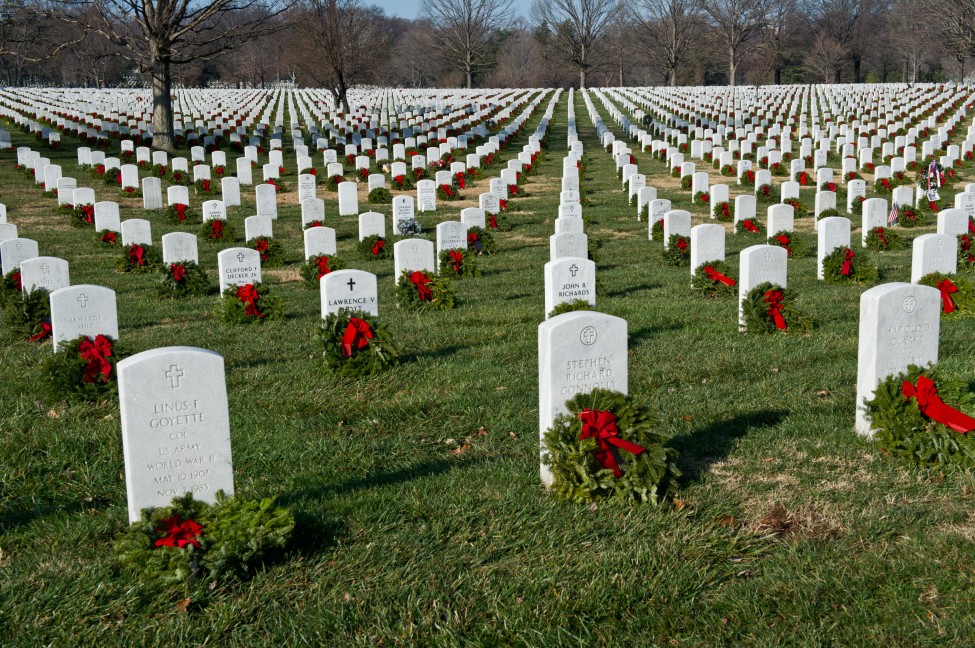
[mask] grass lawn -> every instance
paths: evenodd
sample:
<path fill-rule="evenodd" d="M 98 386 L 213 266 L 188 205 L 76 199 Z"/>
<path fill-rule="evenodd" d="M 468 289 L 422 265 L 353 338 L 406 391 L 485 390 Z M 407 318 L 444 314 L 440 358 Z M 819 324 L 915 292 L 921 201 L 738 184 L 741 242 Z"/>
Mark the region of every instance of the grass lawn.
<path fill-rule="evenodd" d="M 298 518 L 294 542 L 287 553 L 243 583 L 227 585 L 181 613 L 172 597 L 154 596 L 115 563 L 111 542 L 127 523 L 118 401 L 86 405 L 44 401 L 35 390 L 41 360 L 51 349 L 7 336 L 0 349 L 0 632 L 3 645 L 145 644 L 352 645 L 970 645 L 975 632 L 974 473 L 918 471 L 889 459 L 853 432 L 859 295 L 865 287 L 827 285 L 817 280 L 812 218 L 795 221 L 809 255 L 790 261 L 789 284 L 817 325 L 809 336 L 740 336 L 735 299 L 703 299 L 689 289 L 689 269 L 666 266 L 625 194 L 578 93 L 575 112 L 587 162 L 583 182 L 588 235 L 602 240 L 598 309 L 629 321 L 629 390 L 654 409 L 680 455 L 681 487 L 677 502 L 659 506 L 586 508 L 561 502 L 544 493 L 538 479 L 537 325 L 544 316 L 542 266 L 548 259 L 567 132 L 565 93 L 549 127 L 546 158 L 509 205 L 514 231 L 496 234 L 498 254 L 480 261 L 482 276 L 458 282 L 456 310 L 415 314 L 395 308 L 392 261 L 372 261 L 356 255 L 357 219 L 337 216 L 337 196 L 318 184 L 343 262 L 379 276 L 380 314 L 406 352 L 403 364 L 376 379 L 337 382 L 323 366 L 314 334 L 320 320 L 318 291 L 307 288 L 297 272 L 303 257 L 296 177 L 280 203 L 274 235 L 286 249 L 286 266 L 265 271 L 265 279 L 287 303 L 284 321 L 230 329 L 212 316 L 217 294 L 180 301 L 158 300 L 153 276 L 115 273 L 116 254 L 54 212 L 55 202 L 15 170 L 11 151 L 0 160 L 0 197 L 21 235 L 39 240 L 41 254 L 69 259 L 72 284 L 95 283 L 117 290 L 121 338 L 132 353 L 173 344 L 210 348 L 226 358 L 236 488 L 240 495 L 279 498 Z M 975 321 L 953 318 L 941 321 L 941 367 L 974 383 Z M 649 153 L 634 152 L 641 170 L 664 197 L 705 223 L 704 211 Z M 142 217 L 141 200 L 124 199 L 75 168 L 74 141 L 52 156 L 102 200 L 119 200 L 124 218 Z M 437 213 L 418 214 L 426 232 L 473 204 L 500 167 L 495 167 L 456 203 L 439 203 Z M 910 281 L 910 250 L 876 254 L 884 281 Z M 726 252 L 735 269 L 739 250 L 764 240 L 729 231 Z M 230 216 L 242 238 L 244 217 L 254 213 L 252 188 L 244 188 L 245 206 Z M 516 155 L 544 112 L 547 97 L 504 158 Z M 200 242 L 201 262 L 216 283 L 216 250 Z M 151 215 L 154 240 L 175 229 L 159 215 Z M 14 130 L 14 146 L 35 142 Z"/>

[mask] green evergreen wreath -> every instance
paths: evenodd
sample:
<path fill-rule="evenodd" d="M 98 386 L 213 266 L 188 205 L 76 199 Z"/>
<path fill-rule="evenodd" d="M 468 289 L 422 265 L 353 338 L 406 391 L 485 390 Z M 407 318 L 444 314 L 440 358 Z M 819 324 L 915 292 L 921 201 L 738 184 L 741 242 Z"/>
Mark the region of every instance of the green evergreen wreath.
<path fill-rule="evenodd" d="M 283 265 L 284 261 L 283 254 L 283 247 L 281 243 L 272 238 L 263 236 L 259 236 L 248 240 L 246 246 L 259 252 L 262 267 L 275 267 Z"/>
<path fill-rule="evenodd" d="M 811 210 L 809 206 L 805 203 L 796 198 L 788 198 L 782 201 L 782 204 L 787 204 L 792 206 L 794 210 L 794 218 L 805 218 L 809 216 Z"/>
<path fill-rule="evenodd" d="M 163 589 L 171 593 L 198 599 L 227 581 L 245 579 L 261 566 L 265 557 L 284 548 L 290 539 L 295 523 L 292 513 L 286 508 L 276 506 L 273 499 L 248 499 L 241 496 L 226 497 L 222 490 L 217 492 L 215 505 L 193 500 L 191 492 L 174 500 L 169 506 L 144 510 L 142 518 L 116 537 L 114 548 L 117 560 L 135 575 L 134 581 L 154 589 Z"/>
<path fill-rule="evenodd" d="M 757 187 L 755 195 L 757 202 L 765 204 L 771 204 L 778 200 L 771 185 L 766 183 Z"/>
<path fill-rule="evenodd" d="M 422 296 L 420 288 L 410 280 L 414 273 L 410 271 L 404 270 L 398 279 L 396 291 L 396 300 L 399 307 L 409 309 L 415 309 L 430 308 L 440 310 L 447 310 L 455 307 L 455 297 L 453 287 L 447 278 L 419 271 L 418 280 L 424 281 L 423 285 L 430 293 L 425 300 Z M 422 292 L 426 295 L 426 291 Z"/>
<path fill-rule="evenodd" d="M 512 225 L 507 215 L 502 212 L 496 214 L 486 213 L 485 220 L 486 230 L 493 231 L 509 231 L 512 229 Z"/>
<path fill-rule="evenodd" d="M 333 192 L 337 192 L 339 184 L 345 181 L 342 175 L 337 174 L 328 177 L 325 182 L 327 190 Z"/>
<path fill-rule="evenodd" d="M 793 231 L 782 230 L 768 237 L 767 242 L 769 245 L 773 245 L 785 248 L 787 250 L 789 258 L 801 258 L 807 254 L 807 248 L 802 238 Z"/>
<path fill-rule="evenodd" d="M 390 259 L 393 253 L 392 246 L 385 238 L 377 235 L 373 235 L 363 238 L 357 245 L 358 252 L 364 257 L 374 259 Z"/>
<path fill-rule="evenodd" d="M 233 243 L 236 239 L 236 230 L 229 220 L 219 219 L 212 219 L 201 224 L 197 233 L 198 239 L 208 243 L 221 244 Z"/>
<path fill-rule="evenodd" d="M 494 237 L 492 233 L 482 228 L 474 226 L 468 228 L 467 236 L 468 250 L 477 255 L 495 255 L 497 247 Z"/>
<path fill-rule="evenodd" d="M 752 217 L 735 222 L 735 233 L 764 238 L 766 234 L 765 228 L 756 218 Z"/>
<path fill-rule="evenodd" d="M 392 200 L 392 195 L 389 190 L 384 187 L 377 187 L 369 192 L 368 197 L 368 202 L 371 204 L 391 204 Z"/>
<path fill-rule="evenodd" d="M 451 184 L 442 184 L 437 186 L 436 191 L 436 197 L 438 201 L 455 201 L 461 199 L 461 195 L 459 190 Z"/>
<path fill-rule="evenodd" d="M 970 270 L 975 268 L 975 250 L 972 249 L 973 239 L 971 234 L 965 234 L 958 237 L 958 266 L 959 270 L 963 269 Z"/>
<path fill-rule="evenodd" d="M 666 265 L 671 266 L 685 266 L 689 265 L 690 257 L 690 238 L 679 234 L 671 234 L 668 240 L 668 244 L 661 252 L 662 257 Z"/>
<path fill-rule="evenodd" d="M 175 203 L 166 207 L 165 213 L 165 217 L 168 222 L 174 225 L 185 225 L 196 220 L 199 215 L 190 209 L 189 205 L 181 203 Z"/>
<path fill-rule="evenodd" d="M 162 262 L 161 254 L 158 249 L 151 245 L 133 244 L 122 248 L 122 249 L 116 260 L 116 270 L 120 272 L 145 273 L 156 271 L 158 267 Z"/>
<path fill-rule="evenodd" d="M 922 227 L 927 224 L 927 216 L 925 212 L 911 208 L 904 208 L 899 211 L 897 223 L 900 227 L 909 229 L 913 228 Z"/>
<path fill-rule="evenodd" d="M 22 291 L 21 275 L 19 268 L 15 268 L 0 279 L 0 306 L 4 306 L 13 299 L 19 299 Z"/>
<path fill-rule="evenodd" d="M 89 204 L 77 205 L 70 214 L 71 218 L 71 226 L 79 228 L 94 227 L 94 206 Z"/>
<path fill-rule="evenodd" d="M 651 236 L 652 240 L 657 241 L 662 241 L 663 239 L 664 230 L 663 219 L 659 219 L 652 224 L 651 231 Z"/>
<path fill-rule="evenodd" d="M 972 467 L 975 463 L 975 435 L 960 433 L 922 414 L 916 398 L 903 395 L 905 381 L 916 386 L 920 377 L 933 381 L 938 395 L 948 406 L 963 412 L 975 412 L 975 398 L 968 390 L 966 382 L 943 377 L 935 365 L 925 369 L 911 364 L 906 372 L 886 378 L 876 388 L 874 398 L 866 403 L 867 414 L 875 431 L 873 441 L 890 454 L 920 466 L 957 466 Z"/>
<path fill-rule="evenodd" d="M 871 250 L 879 251 L 902 250 L 908 247 L 907 241 L 893 229 L 882 227 L 874 227 L 867 233 L 866 242 L 866 247 Z"/>
<path fill-rule="evenodd" d="M 96 232 L 96 241 L 107 246 L 115 246 L 119 241 L 120 236 L 118 232 L 106 229 Z"/>
<path fill-rule="evenodd" d="M 333 255 L 315 255 L 308 258 L 305 263 L 301 266 L 300 273 L 309 288 L 319 289 L 320 285 L 320 279 L 327 274 L 344 268 L 345 264 L 337 257 Z"/>
<path fill-rule="evenodd" d="M 679 473 L 674 463 L 678 455 L 674 449 L 665 446 L 668 438 L 654 416 L 632 397 L 604 389 L 596 389 L 588 393 L 576 395 L 566 403 L 567 413 L 559 415 L 544 435 L 546 451 L 542 459 L 553 475 L 552 492 L 558 497 L 580 503 L 603 500 L 657 504 L 675 495 Z M 583 423 L 582 415 L 609 411 L 615 418 L 614 424 L 617 433 L 609 438 L 639 446 L 637 455 L 615 446 L 612 441 L 601 441 L 591 436 L 579 438 L 585 434 L 591 434 L 597 426 Z M 619 477 L 612 468 L 613 464 L 619 467 Z"/>
<path fill-rule="evenodd" d="M 459 279 L 467 277 L 475 277 L 480 275 L 480 271 L 477 265 L 476 255 L 468 249 L 456 249 L 454 250 L 444 250 L 440 253 L 439 262 L 440 274 Z"/>
<path fill-rule="evenodd" d="M 866 196 L 855 196 L 850 202 L 852 213 L 852 215 L 860 216 L 862 213 L 863 205 L 866 200 Z"/>
<path fill-rule="evenodd" d="M 324 320 L 322 326 L 318 333 L 319 340 L 323 347 L 323 357 L 326 364 L 336 375 L 353 378 L 376 375 L 398 363 L 400 352 L 389 331 L 377 318 L 360 310 L 340 309 L 337 313 L 329 314 Z M 355 322 L 351 333 L 349 327 L 353 319 L 361 320 L 369 332 L 362 331 L 363 324 Z"/>
<path fill-rule="evenodd" d="M 594 309 L 587 300 L 581 299 L 577 299 L 566 302 L 563 302 L 555 306 L 548 315 L 549 319 L 565 313 L 577 311 L 590 311 Z"/>
<path fill-rule="evenodd" d="M 600 251 L 603 244 L 601 240 L 593 237 L 587 237 L 587 251 L 588 259 L 598 264 L 600 257 Z"/>
<path fill-rule="evenodd" d="M 917 283 L 940 290 L 942 282 L 950 282 L 945 284 L 946 290 L 942 292 L 942 316 L 962 317 L 975 315 L 975 287 L 969 279 L 961 275 L 950 275 L 939 273 L 930 273 L 921 277 Z M 950 293 L 952 287 L 956 290 Z"/>
<path fill-rule="evenodd" d="M 690 190 L 692 185 L 692 176 L 688 175 L 681 176 L 681 190 Z"/>
<path fill-rule="evenodd" d="M 29 293 L 21 292 L 12 296 L 6 301 L 5 320 L 7 328 L 18 336 L 25 338 L 29 341 L 43 342 L 50 337 L 51 329 L 51 316 L 49 296 L 49 291 L 42 288 L 35 288 Z"/>
<path fill-rule="evenodd" d="M 742 303 L 742 310 L 746 333 L 762 333 L 769 334 L 773 333 L 804 334 L 812 330 L 812 321 L 803 313 L 793 305 L 793 294 L 786 289 L 769 282 L 763 282 L 748 292 Z M 766 298 L 766 293 L 780 291 L 782 296 L 779 312 L 787 328 L 781 330 L 777 325 L 776 320 L 770 311 L 771 304 Z"/>
<path fill-rule="evenodd" d="M 722 201 L 714 205 L 714 218 L 719 222 L 733 222 L 734 218 L 734 204 L 728 201 Z"/>
<path fill-rule="evenodd" d="M 737 294 L 737 281 L 731 274 L 731 267 L 723 261 L 710 261 L 697 266 L 692 277 L 692 288 L 708 298 L 728 296 Z M 719 277 L 711 278 L 705 268 L 711 268 L 713 272 L 732 281 L 729 285 Z"/>
<path fill-rule="evenodd" d="M 205 272 L 198 264 L 188 261 L 182 261 L 174 263 L 160 265 L 160 277 L 158 292 L 161 297 L 178 298 L 207 294 L 210 289 L 209 280 Z"/>
<path fill-rule="evenodd" d="M 836 284 L 851 283 L 874 284 L 879 280 L 879 273 L 876 264 L 872 262 L 867 252 L 863 250 L 857 251 L 845 246 L 839 246 L 823 258 L 823 270 L 825 282 Z M 851 261 L 849 274 L 843 275 L 843 269 L 847 260 Z"/>
<path fill-rule="evenodd" d="M 816 218 L 817 220 L 821 220 L 828 217 L 832 217 L 841 216 L 845 217 L 846 216 L 834 208 L 830 208 L 822 211 Z"/>
<path fill-rule="evenodd" d="M 42 373 L 45 390 L 50 400 L 56 400 L 66 397 L 77 401 L 96 402 L 117 395 L 117 362 L 129 355 L 118 341 L 107 336 L 98 335 L 94 338 L 82 336 L 68 342 L 61 342 L 58 351 L 47 356 L 42 363 Z M 107 372 L 107 376 L 99 369 L 103 366 Z M 92 356 L 87 359 L 83 356 L 83 352 Z"/>
<path fill-rule="evenodd" d="M 219 299 L 215 311 L 215 315 L 226 324 L 234 325 L 279 320 L 284 317 L 284 304 L 282 299 L 273 293 L 267 285 L 260 283 L 255 283 L 242 286 L 228 286 L 224 291 L 221 299 Z M 252 304 L 246 297 L 247 293 L 256 294 Z"/>

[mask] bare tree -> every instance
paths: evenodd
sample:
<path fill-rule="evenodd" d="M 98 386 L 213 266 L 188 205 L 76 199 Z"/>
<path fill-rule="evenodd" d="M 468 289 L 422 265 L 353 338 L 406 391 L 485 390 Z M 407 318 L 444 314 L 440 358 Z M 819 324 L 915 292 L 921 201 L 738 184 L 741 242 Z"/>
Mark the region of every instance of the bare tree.
<path fill-rule="evenodd" d="M 699 6 L 697 0 L 642 0 L 632 8 L 633 18 L 638 22 L 646 49 L 650 57 L 665 73 L 668 85 L 676 86 L 678 69 L 685 60 L 696 31 L 702 26 L 698 16 Z"/>
<path fill-rule="evenodd" d="M 817 17 L 822 30 L 829 34 L 833 39 L 847 50 L 852 65 L 853 81 L 858 84 L 862 79 L 862 63 L 881 30 L 882 16 L 888 12 L 887 0 L 818 0 Z M 833 80 L 839 82 L 839 67 Z"/>
<path fill-rule="evenodd" d="M 541 45 L 519 20 L 518 27 L 504 42 L 498 54 L 496 64 L 486 82 L 490 87 L 535 87 L 546 84 L 541 80 L 540 65 L 542 56 Z"/>
<path fill-rule="evenodd" d="M 119 55 L 137 64 L 140 71 L 150 75 L 153 95 L 153 148 L 174 151 L 172 97 L 172 67 L 212 59 L 241 45 L 249 38 L 281 30 L 285 24 L 278 18 L 292 5 L 292 0 L 214 0 L 210 2 L 195 2 L 191 0 L 63 0 L 53 3 L 57 17 L 77 25 L 85 32 L 99 34 L 120 47 Z"/>
<path fill-rule="evenodd" d="M 965 63 L 968 57 L 975 55 L 975 0 L 950 0 L 942 2 L 934 2 L 930 0 L 925 0 L 921 10 L 929 12 L 934 22 L 937 36 L 958 64 L 958 70 L 957 81 L 964 81 L 965 71 Z"/>
<path fill-rule="evenodd" d="M 847 53 L 846 49 L 832 36 L 820 30 L 804 58 L 804 64 L 810 71 L 814 73 L 817 80 L 827 83 L 831 81 L 836 69 L 840 66 Z"/>
<path fill-rule="evenodd" d="M 799 0 L 774 0 L 768 10 L 766 27 L 763 33 L 763 40 L 760 48 L 765 56 L 766 72 L 772 71 L 774 84 L 782 83 L 782 70 L 785 64 L 786 56 L 795 48 L 795 42 L 806 24 Z"/>
<path fill-rule="evenodd" d="M 476 73 L 492 55 L 493 36 L 511 21 L 513 0 L 421 0 L 419 15 L 432 26 L 434 45 L 449 67 L 462 73 L 467 88 L 473 87 Z"/>
<path fill-rule="evenodd" d="M 617 1 L 586 0 L 534 0 L 532 7 L 532 14 L 536 21 L 542 24 L 552 32 L 553 42 L 563 59 L 578 68 L 580 87 L 585 89 L 587 72 L 594 67 L 599 45 L 607 36 L 609 29 L 621 8 Z"/>
<path fill-rule="evenodd" d="M 735 86 L 739 66 L 745 57 L 761 45 L 759 38 L 766 26 L 768 8 L 772 0 L 701 0 L 701 5 L 704 11 L 711 19 L 726 49 L 728 60 L 728 85 Z"/>
<path fill-rule="evenodd" d="M 922 65 L 931 48 L 931 43 L 936 42 L 936 30 L 932 16 L 928 13 L 923 0 L 898 0 L 893 6 L 887 21 L 887 37 L 892 47 L 902 60 L 903 68 L 902 81 L 916 82 Z"/>

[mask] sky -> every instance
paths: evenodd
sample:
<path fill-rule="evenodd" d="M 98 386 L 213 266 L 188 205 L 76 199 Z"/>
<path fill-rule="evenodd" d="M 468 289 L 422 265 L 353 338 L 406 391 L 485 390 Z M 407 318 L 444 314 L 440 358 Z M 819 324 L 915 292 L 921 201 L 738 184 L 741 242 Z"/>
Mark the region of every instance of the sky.
<path fill-rule="evenodd" d="M 366 0 L 367 4 L 375 5 L 384 10 L 387 15 L 395 16 L 412 19 L 417 17 L 420 0 Z M 531 4 L 531 0 L 514 0 L 513 4 L 516 11 L 523 17 L 527 17 Z"/>

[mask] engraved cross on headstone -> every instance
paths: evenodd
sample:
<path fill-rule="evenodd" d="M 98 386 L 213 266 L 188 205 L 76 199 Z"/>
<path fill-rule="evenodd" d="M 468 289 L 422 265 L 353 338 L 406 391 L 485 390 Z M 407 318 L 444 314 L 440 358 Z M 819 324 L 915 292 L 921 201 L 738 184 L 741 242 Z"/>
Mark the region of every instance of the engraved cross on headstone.
<path fill-rule="evenodd" d="M 355 281 L 351 278 L 350 278 L 347 285 L 349 286 L 351 292 L 352 291 L 354 290 Z"/>
<path fill-rule="evenodd" d="M 238 262 L 240 262 L 242 263 L 245 257 L 245 255 L 241 252 L 242 253 L 238 253 L 237 258 Z"/>
<path fill-rule="evenodd" d="M 77 301 L 81 308 L 87 308 L 87 304 L 89 300 L 88 296 L 84 293 L 82 293 L 78 296 Z"/>
<path fill-rule="evenodd" d="M 165 377 L 170 380 L 172 388 L 179 388 L 180 380 L 184 374 L 181 368 L 177 365 L 171 365 L 169 369 L 165 373 Z"/>
<path fill-rule="evenodd" d="M 49 264 L 45 262 L 41 264 L 40 268 L 42 272 L 42 274 L 46 275 L 50 274 L 50 268 Z"/>
<path fill-rule="evenodd" d="M 576 264 L 573 264 L 569 269 L 572 277 L 575 277 L 579 269 Z"/>

